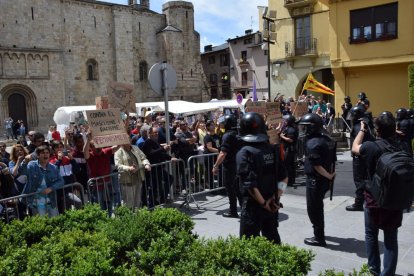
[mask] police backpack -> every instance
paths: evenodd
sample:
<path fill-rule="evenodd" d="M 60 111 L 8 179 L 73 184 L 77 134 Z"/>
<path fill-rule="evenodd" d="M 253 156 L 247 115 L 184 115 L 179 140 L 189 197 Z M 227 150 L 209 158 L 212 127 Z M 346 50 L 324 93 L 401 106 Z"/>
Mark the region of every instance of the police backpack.
<path fill-rule="evenodd" d="M 371 180 L 368 181 L 365 188 L 370 192 L 381 208 L 392 210 L 401 210 L 410 208 L 413 202 L 414 194 L 414 159 L 405 151 L 397 149 L 384 140 L 376 140 L 375 144 L 381 149 L 382 153 L 377 162 L 375 172 Z"/>

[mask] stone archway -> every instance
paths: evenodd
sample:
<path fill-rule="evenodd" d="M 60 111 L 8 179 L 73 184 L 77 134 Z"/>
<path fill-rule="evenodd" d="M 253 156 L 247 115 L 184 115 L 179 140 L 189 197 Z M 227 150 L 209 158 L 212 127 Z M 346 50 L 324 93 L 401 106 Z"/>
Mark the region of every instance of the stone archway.
<path fill-rule="evenodd" d="M 0 114 L 0 122 L 3 124 L 5 117 L 11 116 L 15 120 L 21 119 L 25 122 L 28 128 L 32 129 L 38 126 L 38 120 L 37 101 L 36 96 L 32 90 L 28 87 L 24 85 L 18 84 L 10 84 L 3 88 L 0 92 L 1 99 L 0 106 L 1 113 Z"/>

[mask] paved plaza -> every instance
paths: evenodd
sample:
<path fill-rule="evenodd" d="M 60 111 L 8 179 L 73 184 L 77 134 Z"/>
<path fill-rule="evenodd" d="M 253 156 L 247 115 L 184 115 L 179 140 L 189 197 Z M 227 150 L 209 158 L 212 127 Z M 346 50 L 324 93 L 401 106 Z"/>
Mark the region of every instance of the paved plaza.
<path fill-rule="evenodd" d="M 335 183 L 335 190 L 333 200 L 329 200 L 328 193 L 325 202 L 325 232 L 328 246 L 325 248 L 308 246 L 303 243 L 304 238 L 313 236 L 312 226 L 308 218 L 306 208 L 304 178 L 297 178 L 297 188 L 289 188 L 281 200 L 284 206 L 280 213 L 280 223 L 279 230 L 282 242 L 299 247 L 313 250 L 316 255 L 315 259 L 312 263 L 312 270 L 308 275 L 316 275 L 326 269 L 333 268 L 339 271 L 352 272 L 353 268 L 358 269 L 367 261 L 364 238 L 364 223 L 363 212 L 348 212 L 344 208 L 353 202 L 354 186 L 352 179 L 352 163 L 349 151 L 344 153 L 338 153 L 337 175 Z M 196 197 L 200 206 L 199 210 L 193 202 L 187 211 L 192 217 L 195 223 L 195 232 L 202 237 L 210 238 L 225 237 L 229 235 L 239 235 L 239 219 L 223 218 L 221 214 L 228 209 L 228 199 L 220 195 L 201 196 Z M 399 230 L 399 259 L 397 269 L 397 275 L 414 275 L 414 212 L 404 214 L 403 226 Z M 383 246 L 383 237 L 380 233 L 381 246 Z"/>

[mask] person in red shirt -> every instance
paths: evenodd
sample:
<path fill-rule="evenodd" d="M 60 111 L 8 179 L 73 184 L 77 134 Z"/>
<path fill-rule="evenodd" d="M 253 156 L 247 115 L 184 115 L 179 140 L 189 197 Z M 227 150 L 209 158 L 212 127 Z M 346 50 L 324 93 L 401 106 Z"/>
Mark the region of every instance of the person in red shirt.
<path fill-rule="evenodd" d="M 112 211 L 110 207 L 111 206 L 112 190 L 111 176 L 109 176 L 111 173 L 111 169 L 110 160 L 113 155 L 119 148 L 119 146 L 114 146 L 106 148 L 96 148 L 94 143 L 92 140 L 92 135 L 89 130 L 87 134 L 87 139 L 83 149 L 84 157 L 87 162 L 89 171 L 89 175 L 91 178 L 89 181 L 89 192 L 93 203 L 98 201 L 102 209 L 108 210 L 111 215 Z"/>
<path fill-rule="evenodd" d="M 61 137 L 59 131 L 57 131 L 56 126 L 53 126 L 52 135 L 51 133 L 52 137 L 52 140 L 55 141 L 61 141 Z"/>

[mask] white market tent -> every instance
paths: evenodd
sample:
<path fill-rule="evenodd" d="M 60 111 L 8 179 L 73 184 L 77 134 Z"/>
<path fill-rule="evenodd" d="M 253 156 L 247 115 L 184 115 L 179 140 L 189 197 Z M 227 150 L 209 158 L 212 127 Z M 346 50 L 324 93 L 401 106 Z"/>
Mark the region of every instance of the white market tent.
<path fill-rule="evenodd" d="M 236 108 L 244 106 L 246 99 L 243 100 L 242 105 L 240 105 L 234 100 L 213 100 L 203 103 L 197 103 L 179 100 L 175 101 L 169 101 L 168 107 L 170 113 L 176 114 L 184 116 L 188 116 L 200 113 L 204 113 L 210 111 L 214 111 L 221 108 Z M 56 124 L 59 131 L 70 125 L 70 122 L 75 122 L 80 112 L 87 110 L 96 110 L 96 105 L 88 105 L 86 106 L 66 106 L 60 107 L 55 111 L 53 119 Z M 163 112 L 165 109 L 163 100 L 162 102 L 150 102 L 136 103 L 137 115 L 143 116 L 142 112 L 144 108 L 157 112 Z"/>

